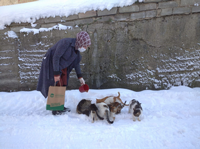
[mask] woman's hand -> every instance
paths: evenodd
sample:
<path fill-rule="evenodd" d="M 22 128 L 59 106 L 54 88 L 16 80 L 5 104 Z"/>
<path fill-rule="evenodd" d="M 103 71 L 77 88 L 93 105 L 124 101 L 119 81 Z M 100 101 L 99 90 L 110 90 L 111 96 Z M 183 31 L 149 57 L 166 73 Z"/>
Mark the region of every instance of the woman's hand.
<path fill-rule="evenodd" d="M 56 75 L 58 76 L 54 76 L 54 80 L 55 82 L 60 81 L 60 75 Z"/>
<path fill-rule="evenodd" d="M 79 80 L 81 84 L 81 86 L 85 84 L 85 80 L 81 77 L 80 79 L 79 77 Z"/>

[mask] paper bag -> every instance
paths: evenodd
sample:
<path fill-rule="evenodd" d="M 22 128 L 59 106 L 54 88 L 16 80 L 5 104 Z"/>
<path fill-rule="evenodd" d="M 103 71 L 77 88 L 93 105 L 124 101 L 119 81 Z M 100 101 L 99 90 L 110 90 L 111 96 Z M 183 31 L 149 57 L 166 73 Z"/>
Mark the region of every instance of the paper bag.
<path fill-rule="evenodd" d="M 66 87 L 60 86 L 50 86 L 49 88 L 47 101 L 46 110 L 62 110 L 64 109 L 65 93 Z"/>

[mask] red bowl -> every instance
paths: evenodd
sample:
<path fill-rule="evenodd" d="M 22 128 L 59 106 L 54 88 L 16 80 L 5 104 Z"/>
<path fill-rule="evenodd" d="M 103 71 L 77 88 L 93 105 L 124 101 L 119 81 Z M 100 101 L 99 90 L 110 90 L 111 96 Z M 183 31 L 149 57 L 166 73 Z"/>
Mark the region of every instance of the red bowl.
<path fill-rule="evenodd" d="M 79 91 L 82 93 L 83 92 L 88 92 L 89 90 L 89 86 L 86 84 L 83 85 L 79 87 Z"/>

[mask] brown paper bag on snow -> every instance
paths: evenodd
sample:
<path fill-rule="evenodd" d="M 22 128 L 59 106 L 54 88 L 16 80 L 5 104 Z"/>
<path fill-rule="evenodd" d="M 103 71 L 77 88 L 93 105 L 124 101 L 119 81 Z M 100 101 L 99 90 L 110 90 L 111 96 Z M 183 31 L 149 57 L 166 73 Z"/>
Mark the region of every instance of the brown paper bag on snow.
<path fill-rule="evenodd" d="M 65 97 L 65 93 L 66 87 L 60 86 L 50 86 L 49 88 L 47 101 L 46 110 L 63 110 L 64 108 Z"/>

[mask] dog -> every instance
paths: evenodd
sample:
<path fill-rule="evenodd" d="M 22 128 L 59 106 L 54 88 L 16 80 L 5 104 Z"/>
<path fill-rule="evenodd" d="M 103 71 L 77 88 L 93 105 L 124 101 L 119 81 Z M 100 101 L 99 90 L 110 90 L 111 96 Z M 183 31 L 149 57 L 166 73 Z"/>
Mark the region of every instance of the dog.
<path fill-rule="evenodd" d="M 115 114 L 117 114 L 121 113 L 121 109 L 125 106 L 126 102 L 125 100 L 125 103 L 122 105 L 121 103 L 115 102 L 108 105 L 109 107 L 110 112 L 111 114 L 111 118 L 112 116 L 115 121 Z"/>
<path fill-rule="evenodd" d="M 97 108 L 95 104 L 91 104 L 91 100 L 82 99 L 78 104 L 76 110 L 78 114 L 84 114 L 88 116 L 89 117 L 91 117 L 92 121 L 93 124 L 96 119 L 97 121 L 97 117 L 102 120 L 105 118 L 100 117 L 97 112 L 98 109 Z"/>
<path fill-rule="evenodd" d="M 99 103 L 96 103 L 97 108 L 98 108 L 97 112 L 99 116 L 103 118 L 106 117 L 106 119 L 109 124 L 113 124 L 113 122 L 115 122 L 110 120 L 110 114 L 111 116 L 109 108 L 107 104 L 103 102 Z"/>
<path fill-rule="evenodd" d="M 116 97 L 112 96 L 108 96 L 101 99 L 96 99 L 96 103 L 100 103 L 103 102 L 107 104 L 107 105 L 117 102 L 123 104 L 124 104 L 122 101 L 120 97 L 120 92 L 118 92 L 118 96 Z M 129 106 L 130 105 L 126 105 L 125 103 L 125 106 Z"/>
<path fill-rule="evenodd" d="M 129 111 L 128 112 L 133 114 L 133 120 L 134 122 L 137 118 L 140 122 L 140 117 L 142 113 L 143 109 L 142 110 L 141 103 L 140 102 L 134 99 L 130 101 L 129 104 Z"/>

